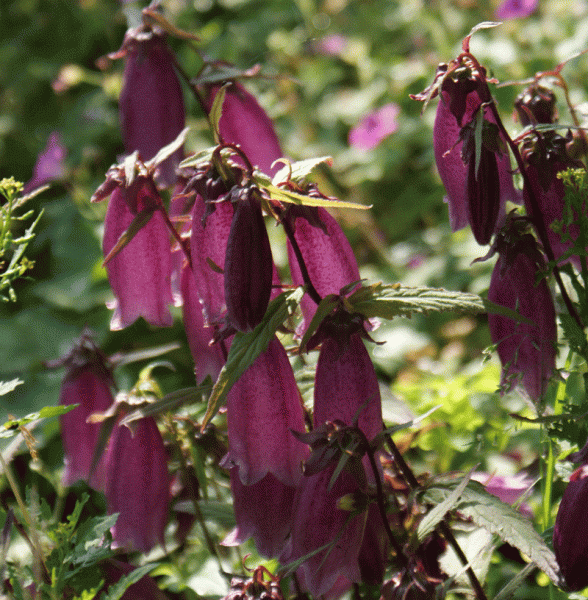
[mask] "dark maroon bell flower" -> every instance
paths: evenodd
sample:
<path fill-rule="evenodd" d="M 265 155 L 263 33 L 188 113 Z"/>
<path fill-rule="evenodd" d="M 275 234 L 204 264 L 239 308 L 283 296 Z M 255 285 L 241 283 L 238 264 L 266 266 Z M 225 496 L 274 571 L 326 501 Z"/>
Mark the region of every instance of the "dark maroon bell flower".
<path fill-rule="evenodd" d="M 164 531 L 167 520 L 170 491 L 170 482 L 167 465 L 167 456 L 161 435 L 153 417 L 145 417 L 132 425 L 137 425 L 133 434 L 127 426 L 116 424 L 110 440 L 106 458 L 106 488 L 105 492 L 109 514 L 119 513 L 116 523 L 112 529 L 113 541 L 115 546 L 147 552 L 156 545 L 164 542 Z"/>
<path fill-rule="evenodd" d="M 524 317 L 531 320 L 532 324 L 520 322 L 498 314 L 489 314 L 488 318 L 491 337 L 497 348 L 503 368 L 503 383 L 509 387 L 520 382 L 532 400 L 538 400 L 544 393 L 555 368 L 557 335 L 554 302 L 545 278 L 536 283 L 538 272 L 545 264 L 535 245 L 534 239 L 529 234 L 513 245 L 498 249 L 500 256 L 493 270 L 488 295 L 490 301 L 514 310 Z"/>
<path fill-rule="evenodd" d="M 174 58 L 166 43 L 165 34 L 156 26 L 143 25 L 127 31 L 122 47 L 119 51 L 110 55 L 111 58 L 126 57 L 122 91 L 119 100 L 120 123 L 125 149 L 128 155 L 138 150 L 142 161 L 150 160 L 160 149 L 176 139 L 185 126 L 185 114 L 183 96 L 179 81 L 174 68 Z M 175 172 L 184 151 L 180 148 L 160 165 L 158 179 L 165 186 L 171 186 L 175 180 Z"/>
<path fill-rule="evenodd" d="M 224 289 L 229 321 L 239 331 L 249 331 L 256 327 L 261 321 L 266 311 L 272 290 L 273 264 L 271 249 L 266 227 L 263 216 L 257 188 L 243 188 L 236 206 L 227 243 L 224 270 Z"/>
<path fill-rule="evenodd" d="M 558 510 L 553 533 L 553 545 L 556 557 L 568 588 L 575 591 L 588 587 L 588 465 L 583 465 L 572 474 L 568 485 L 565 490 Z"/>
<path fill-rule="evenodd" d="M 104 461 L 100 461 L 91 472 L 93 458 L 100 431 L 100 424 L 88 423 L 87 419 L 93 413 L 106 411 L 114 402 L 111 390 L 113 386 L 112 375 L 106 358 L 94 343 L 88 332 L 84 332 L 70 353 L 62 362 L 66 367 L 66 375 L 62 384 L 59 403 L 63 405 L 80 404 L 76 408 L 60 417 L 60 422 L 65 459 L 65 469 L 62 480 L 63 486 L 68 486 L 80 479 L 87 481 L 94 488 L 102 490 L 104 486 Z"/>

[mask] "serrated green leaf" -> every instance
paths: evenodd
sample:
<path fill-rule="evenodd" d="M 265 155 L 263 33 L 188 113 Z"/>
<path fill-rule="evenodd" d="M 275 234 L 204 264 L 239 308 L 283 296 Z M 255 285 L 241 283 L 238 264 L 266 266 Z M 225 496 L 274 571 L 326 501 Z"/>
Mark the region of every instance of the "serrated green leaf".
<path fill-rule="evenodd" d="M 517 548 L 542 570 L 558 586 L 560 582 L 560 572 L 554 555 L 534 528 L 530 520 L 525 517 L 518 511 L 487 492 L 481 484 L 474 481 L 470 481 L 460 495 L 454 509 L 480 527 L 484 528 L 504 541 Z M 423 495 L 423 500 L 433 504 L 443 503 L 455 490 L 460 482 L 438 480 L 438 482 L 427 488 Z"/>
<path fill-rule="evenodd" d="M 224 401 L 232 386 L 261 353 L 265 351 L 278 328 L 282 325 L 288 316 L 292 314 L 300 302 L 304 294 L 304 288 L 299 287 L 281 294 L 271 302 L 261 322 L 253 331 L 246 333 L 238 332 L 234 337 L 227 360 L 213 388 L 201 428 L 204 429 L 216 413 Z"/>
<path fill-rule="evenodd" d="M 14 390 L 15 388 L 24 383 L 25 382 L 17 378 L 6 382 L 0 381 L 0 396 L 4 395 Z"/>
<path fill-rule="evenodd" d="M 587 342 L 584 333 L 570 314 L 566 313 L 561 313 L 560 318 L 561 324 L 566 338 L 570 344 L 570 346 L 578 355 L 585 355 Z"/>
<path fill-rule="evenodd" d="M 324 156 L 323 157 L 308 159 L 292 163 L 284 159 L 279 159 L 273 163 L 275 164 L 279 161 L 285 162 L 285 166 L 276 173 L 272 180 L 272 184 L 277 185 L 280 183 L 288 181 L 303 182 L 319 165 L 323 164 L 332 165 L 332 157 Z"/>
<path fill-rule="evenodd" d="M 416 533 L 418 540 L 422 543 L 430 533 L 432 533 L 437 526 L 444 518 L 448 512 L 454 509 L 467 485 L 471 478 L 473 472 L 473 468 L 441 502 L 435 505 L 423 518 L 419 524 Z"/>
<path fill-rule="evenodd" d="M 478 313 L 486 311 L 484 302 L 481 297 L 475 294 L 445 290 L 440 288 L 410 287 L 397 284 L 386 285 L 381 283 L 376 283 L 369 286 L 362 287 L 352 294 L 348 299 L 354 311 L 361 313 L 367 318 L 377 317 L 390 320 L 397 316 L 408 317 L 415 313 L 427 314 L 431 312 L 440 312 L 449 311 Z"/>
<path fill-rule="evenodd" d="M 284 203 L 290 203 L 300 205 L 330 208 L 347 208 L 363 210 L 369 210 L 371 206 L 359 204 L 351 202 L 329 200 L 321 198 L 311 197 L 306 195 L 300 194 L 285 188 L 278 187 L 272 184 L 264 186 L 266 192 L 270 195 L 271 199 Z"/>
<path fill-rule="evenodd" d="M 129 586 L 139 581 L 143 577 L 158 566 L 158 564 L 154 563 L 135 568 L 132 572 L 124 576 L 115 584 L 109 587 L 107 595 L 102 596 L 102 600 L 120 600 L 120 599 Z"/>

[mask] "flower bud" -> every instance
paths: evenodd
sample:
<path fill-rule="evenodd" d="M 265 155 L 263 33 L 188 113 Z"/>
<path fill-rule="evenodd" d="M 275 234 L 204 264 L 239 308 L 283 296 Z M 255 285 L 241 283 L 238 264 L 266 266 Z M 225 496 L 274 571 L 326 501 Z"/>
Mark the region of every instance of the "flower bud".
<path fill-rule="evenodd" d="M 583 465 L 573 473 L 564 493 L 558 510 L 553 533 L 553 545 L 557 561 L 569 589 L 575 591 L 580 590 L 588 586 L 588 537 L 586 533 L 588 529 L 588 512 L 586 508 L 588 504 L 588 465 Z"/>
<path fill-rule="evenodd" d="M 109 514 L 119 513 L 116 523 L 112 529 L 113 541 L 116 546 L 148 552 L 155 545 L 164 541 L 164 530 L 167 518 L 170 491 L 170 484 L 167 465 L 167 457 L 161 435 L 155 421 L 151 416 L 137 421 L 134 435 L 127 426 L 115 425 L 109 445 L 106 460 L 106 488 L 105 492 Z"/>
<path fill-rule="evenodd" d="M 520 244 L 502 253 L 493 270 L 487 299 L 495 303 L 517 311 L 521 315 L 534 323 L 517 322 L 503 315 L 489 314 L 488 318 L 490 333 L 493 343 L 498 345 L 497 349 L 503 368 L 503 383 L 509 387 L 519 379 L 531 399 L 538 400 L 544 393 L 555 366 L 557 335 L 554 302 L 545 278 L 536 284 L 537 273 L 542 260 L 536 249 L 532 236 L 525 236 L 526 241 L 533 244 L 533 248 L 525 248 Z"/>
<path fill-rule="evenodd" d="M 251 330 L 260 323 L 266 311 L 272 290 L 273 262 L 270 244 L 259 201 L 254 192 L 244 189 L 243 197 L 237 200 L 237 207 L 234 214 L 228 239 L 225 259 L 224 280 L 225 297 L 229 320 L 236 329 L 242 331 Z"/>
<path fill-rule="evenodd" d="M 556 98 L 554 93 L 549 89 L 537 84 L 533 84 L 518 95 L 515 101 L 515 107 L 520 121 L 523 126 L 539 123 L 554 123 L 556 118 Z"/>

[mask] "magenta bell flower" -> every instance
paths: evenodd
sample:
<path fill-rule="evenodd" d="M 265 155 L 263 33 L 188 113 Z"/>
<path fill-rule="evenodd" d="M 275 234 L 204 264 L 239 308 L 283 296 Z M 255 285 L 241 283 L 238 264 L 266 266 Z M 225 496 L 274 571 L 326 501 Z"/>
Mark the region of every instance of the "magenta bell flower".
<path fill-rule="evenodd" d="M 136 428 L 134 436 L 126 426 L 115 425 L 108 448 L 106 459 L 106 469 L 107 479 L 105 492 L 109 514 L 119 513 L 117 521 L 112 530 L 114 546 L 147 552 L 157 544 L 164 542 L 164 531 L 167 519 L 170 490 L 170 482 L 167 465 L 167 457 L 162 438 L 155 421 L 152 417 L 146 417 L 133 424 Z"/>
<path fill-rule="evenodd" d="M 480 75 L 471 75 L 472 79 L 454 80 L 448 77 L 442 87 L 434 124 L 433 140 L 436 165 L 441 179 L 447 192 L 446 201 L 449 207 L 449 215 L 451 227 L 455 231 L 470 223 L 479 242 L 485 244 L 489 241 L 488 232 L 495 229 L 499 215 L 504 212 L 504 204 L 507 200 L 518 201 L 518 195 L 514 188 L 510 160 L 507 152 L 498 153 L 492 152 L 496 162 L 495 168 L 488 155 L 479 176 L 484 180 L 484 175 L 488 170 L 488 179 L 492 180 L 493 189 L 498 205 L 485 210 L 481 223 L 477 223 L 478 206 L 489 200 L 472 195 L 472 174 L 468 177 L 471 154 L 467 165 L 462 157 L 464 144 L 460 136 L 462 128 L 471 122 L 483 102 L 487 102 L 490 98 L 487 84 L 479 79 Z M 496 123 L 491 111 L 487 107 L 483 118 L 491 125 Z M 483 189 L 484 185 L 482 182 L 478 188 Z"/>
<path fill-rule="evenodd" d="M 307 447 L 292 435 L 291 431 L 304 431 L 304 420 L 300 395 L 289 360 L 280 341 L 274 336 L 265 352 L 261 354 L 232 387 L 228 395 L 227 406 L 227 419 L 229 443 L 229 452 L 224 461 L 227 466 L 238 465 L 241 482 L 245 485 L 253 485 L 270 473 L 285 485 L 296 486 L 301 478 L 301 464 L 308 454 Z"/>
<path fill-rule="evenodd" d="M 63 486 L 69 486 L 79 479 L 85 480 L 94 488 L 100 490 L 104 488 L 105 473 L 103 460 L 96 465 L 95 472 L 90 472 L 101 425 L 86 422 L 92 413 L 106 411 L 114 402 L 111 390 L 113 385 L 112 376 L 104 356 L 96 346 L 88 335 L 84 334 L 65 360 L 67 371 L 62 384 L 59 404 L 64 405 L 79 404 L 80 406 L 59 417 L 65 458 L 65 469 L 62 479 Z"/>
<path fill-rule="evenodd" d="M 225 362 L 225 358 L 220 344 L 211 344 L 215 330 L 205 324 L 202 305 L 198 296 L 198 292 L 192 271 L 186 261 L 181 272 L 181 293 L 183 301 L 182 307 L 183 311 L 183 321 L 191 353 L 194 361 L 197 382 L 201 382 L 209 375 L 215 382 Z"/>
<path fill-rule="evenodd" d="M 379 513 L 369 509 L 355 515 L 338 507 L 338 501 L 341 497 L 361 490 L 359 480 L 344 469 L 329 491 L 328 486 L 338 461 L 337 458 L 332 464 L 302 479 L 298 488 L 294 507 L 291 546 L 283 558 L 288 561 L 294 561 L 332 541 L 333 545 L 330 550 L 317 553 L 302 564 L 299 571 L 307 589 L 316 597 L 332 589 L 341 575 L 352 582 L 381 580 L 384 568 L 385 534 Z M 375 371 L 361 337 L 364 329 L 350 315 L 343 312 L 330 322 L 324 321 L 316 336 L 323 340 L 316 371 L 314 398 L 314 430 L 318 431 L 326 422 L 340 421 L 349 426 L 356 424 L 370 441 L 383 429 L 380 392 Z M 363 463 L 369 481 L 373 481 L 373 474 L 365 456 Z M 370 526 L 366 529 L 367 518 Z"/>
<path fill-rule="evenodd" d="M 532 320 L 535 324 L 518 323 L 506 317 L 495 314 L 489 314 L 488 319 L 490 332 L 493 343 L 498 344 L 497 350 L 503 367 L 503 384 L 511 385 L 519 379 L 531 399 L 538 400 L 545 391 L 549 380 L 555 368 L 557 332 L 554 305 L 550 290 L 544 278 L 535 286 L 540 256 L 536 251 L 525 249 L 519 246 L 512 249 L 500 257 L 493 270 L 488 295 L 488 299 L 497 304 L 516 310 L 523 316 Z"/>
<path fill-rule="evenodd" d="M 553 545 L 557 561 L 563 574 L 566 583 L 570 590 L 576 591 L 588 587 L 588 513 L 586 509 L 588 502 L 588 465 L 583 465 L 572 474 L 568 485 L 565 490 L 558 510 L 553 533 Z"/>
<path fill-rule="evenodd" d="M 282 167 L 281 163 L 272 168 L 272 163 L 277 159 L 283 156 L 281 148 L 271 120 L 252 94 L 247 91 L 240 83 L 234 82 L 227 88 L 223 105 L 222 114 L 219 124 L 220 133 L 225 143 L 233 143 L 238 144 L 253 166 L 257 166 L 261 171 L 269 175 L 275 174 Z M 220 87 L 219 85 L 204 85 L 202 89 L 206 108 L 209 110 Z M 234 158 L 239 162 L 238 157 Z"/>
<path fill-rule="evenodd" d="M 153 212 L 148 222 L 139 230 L 129 243 L 106 263 L 108 278 L 116 300 L 109 306 L 115 310 L 111 322 L 111 330 L 119 330 L 133 323 L 137 318 L 142 317 L 151 324 L 157 326 L 171 326 L 173 321 L 168 306 L 173 303 L 171 288 L 171 249 L 169 232 L 162 216 L 157 208 L 159 199 L 158 193 L 152 180 L 140 176 L 129 188 L 118 187 L 113 191 L 110 199 L 105 221 L 103 248 L 105 257 L 114 248 L 119 238 L 127 229 L 139 212 L 152 210 Z"/>
<path fill-rule="evenodd" d="M 238 467 L 231 467 L 230 473 L 233 504 L 237 526 L 223 539 L 222 546 L 235 546 L 241 544 L 250 538 L 254 539 L 258 551 L 261 555 L 269 558 L 279 556 L 292 526 L 292 509 L 295 493 L 295 487 L 284 484 L 273 475 L 269 473 L 257 482 L 251 485 L 244 485 L 241 481 Z"/>
<path fill-rule="evenodd" d="M 293 224 L 294 236 L 300 248 L 311 281 L 321 298 L 331 294 L 339 294 L 341 288 L 361 279 L 356 259 L 350 244 L 336 220 L 322 207 L 315 208 L 298 206 L 291 206 L 288 211 L 288 217 Z M 288 240 L 288 256 L 292 280 L 295 285 L 301 285 L 305 283 L 292 246 Z M 306 293 L 301 303 L 304 319 L 303 330 L 307 327 L 315 313 L 317 305 Z"/>
<path fill-rule="evenodd" d="M 123 84 L 119 100 L 119 110 L 121 129 L 126 152 L 130 154 L 138 149 L 142 161 L 148 161 L 162 148 L 174 140 L 185 127 L 185 111 L 182 91 L 174 67 L 174 58 L 165 41 L 165 34 L 157 27 L 143 25 L 137 28 L 128 30 L 121 48 L 118 52 L 111 54 L 111 58 L 126 57 Z M 176 177 L 175 172 L 184 151 L 180 148 L 160 165 L 158 179 L 165 186 L 173 185 Z"/>

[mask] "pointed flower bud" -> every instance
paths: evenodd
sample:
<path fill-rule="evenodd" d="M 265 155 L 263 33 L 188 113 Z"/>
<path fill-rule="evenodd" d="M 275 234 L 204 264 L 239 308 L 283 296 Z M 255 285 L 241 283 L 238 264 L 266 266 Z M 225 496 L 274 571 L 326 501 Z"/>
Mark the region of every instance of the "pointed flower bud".
<path fill-rule="evenodd" d="M 174 140 L 185 127 L 185 114 L 182 90 L 173 66 L 174 58 L 165 41 L 165 34 L 157 27 L 143 25 L 127 31 L 121 50 L 109 56 L 115 58 L 126 57 L 122 91 L 119 100 L 120 123 L 125 147 L 127 154 L 138 151 L 143 162 L 149 160 L 162 148 Z M 183 149 L 179 149 L 159 166 L 159 180 L 166 186 L 172 185 L 175 180 L 175 171 L 182 157 Z"/>
<path fill-rule="evenodd" d="M 232 82 L 226 89 L 221 118 L 219 124 L 220 133 L 224 142 L 238 144 L 253 166 L 257 166 L 261 171 L 269 175 L 275 174 L 282 165 L 277 165 L 272 168 L 272 163 L 283 155 L 273 124 L 268 116 L 252 94 L 247 91 L 240 83 Z M 217 85 L 204 85 L 201 89 L 203 93 L 205 105 L 208 111 L 212 106 L 215 97 L 221 86 Z"/>
<path fill-rule="evenodd" d="M 161 435 L 153 417 L 146 417 L 137 422 L 134 436 L 126 426 L 115 425 L 109 445 L 106 458 L 106 469 L 107 479 L 105 492 L 109 514 L 119 513 L 117 521 L 112 529 L 113 541 L 116 546 L 134 549 L 147 552 L 158 543 L 163 544 L 168 511 L 170 485 L 167 464 L 167 457 Z"/>
<path fill-rule="evenodd" d="M 553 533 L 553 545 L 557 561 L 560 567 L 569 590 L 575 591 L 580 590 L 588 586 L 588 537 L 586 533 L 588 529 L 588 513 L 586 509 L 588 502 L 588 465 L 584 464 L 571 475 L 569 483 L 565 490 L 558 510 Z"/>
<path fill-rule="evenodd" d="M 105 220 L 103 247 L 104 255 L 108 257 L 132 223 L 136 223 L 139 215 L 145 216 L 145 222 L 125 246 L 107 261 L 106 267 L 108 278 L 116 300 L 109 306 L 115 310 L 111 322 L 111 330 L 117 330 L 126 327 L 142 316 L 146 321 L 156 326 L 172 326 L 172 319 L 168 306 L 173 303 L 171 288 L 171 248 L 169 232 L 162 215 L 157 208 L 162 203 L 152 179 L 140 176 L 128 187 L 119 186 L 112 192 Z"/>
<path fill-rule="evenodd" d="M 88 423 L 87 419 L 92 413 L 106 411 L 114 402 L 111 390 L 113 385 L 112 377 L 106 358 L 94 343 L 88 332 L 84 333 L 64 361 L 67 370 L 60 393 L 60 405 L 80 404 L 78 407 L 60 417 L 60 422 L 65 459 L 65 469 L 62 480 L 63 486 L 69 486 L 79 479 L 83 479 L 96 489 L 102 490 L 104 486 L 104 461 L 100 461 L 91 473 L 94 454 L 100 431 L 100 424 Z"/>
<path fill-rule="evenodd" d="M 242 188 L 232 221 L 226 249 L 224 276 L 224 287 L 229 321 L 239 331 L 250 331 L 260 323 L 266 311 L 272 290 L 273 264 L 270 243 L 262 213 L 257 188 Z"/>
<path fill-rule="evenodd" d="M 555 366 L 557 334 L 553 299 L 546 280 L 542 278 L 537 285 L 536 280 L 539 269 L 544 265 L 542 257 L 537 250 L 532 236 L 526 234 L 520 241 L 509 247 L 498 248 L 500 257 L 493 270 L 487 299 L 495 303 L 517 311 L 521 315 L 531 320 L 533 324 L 517 322 L 501 315 L 489 314 L 488 318 L 490 333 L 493 343 L 498 345 L 498 352 L 503 368 L 503 383 L 509 387 L 519 379 L 531 399 L 538 400 L 544 393 Z"/>

